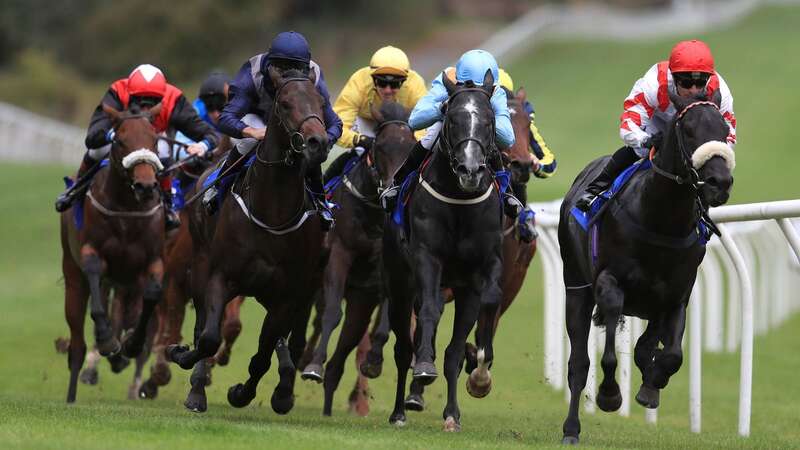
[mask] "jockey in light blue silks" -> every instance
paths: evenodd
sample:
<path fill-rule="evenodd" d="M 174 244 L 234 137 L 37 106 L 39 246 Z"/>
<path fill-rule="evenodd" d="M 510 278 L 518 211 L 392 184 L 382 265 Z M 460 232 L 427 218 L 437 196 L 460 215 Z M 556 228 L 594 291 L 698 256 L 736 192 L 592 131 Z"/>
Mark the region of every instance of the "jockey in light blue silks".
<path fill-rule="evenodd" d="M 442 106 L 448 99 L 449 95 L 441 77 L 446 76 L 459 85 L 482 86 L 487 72 L 491 71 L 495 85 L 490 101 L 495 114 L 495 124 L 496 142 L 499 148 L 513 146 L 515 139 L 508 109 L 506 92 L 499 86 L 499 69 L 495 58 L 487 51 L 476 49 L 464 53 L 457 63 L 455 68 L 449 67 L 433 80 L 430 90 L 417 104 L 412 111 L 408 121 L 413 130 L 428 128 L 425 137 L 415 145 L 403 165 L 395 174 L 393 185 L 382 192 L 381 201 L 387 211 L 393 210 L 396 204 L 399 188 L 409 174 L 420 166 L 430 151 L 441 129 L 443 119 Z M 504 209 L 509 216 L 515 218 L 524 207 L 509 191 L 505 194 Z M 503 170 L 502 161 L 498 156 L 489 158 L 489 164 L 494 171 Z"/>

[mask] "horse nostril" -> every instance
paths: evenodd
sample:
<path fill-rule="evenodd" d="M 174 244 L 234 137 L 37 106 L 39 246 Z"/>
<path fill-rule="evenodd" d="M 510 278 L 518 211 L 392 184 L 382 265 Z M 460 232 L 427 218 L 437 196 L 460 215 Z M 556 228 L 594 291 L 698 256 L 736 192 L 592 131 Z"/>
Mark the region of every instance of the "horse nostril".
<path fill-rule="evenodd" d="M 719 182 L 717 178 L 712 176 L 705 180 L 705 183 L 714 187 L 717 187 L 719 184 Z"/>
<path fill-rule="evenodd" d="M 324 147 L 325 144 L 323 139 L 319 137 L 315 136 L 311 136 L 306 140 L 306 145 L 309 149 L 313 151 L 317 151 Z"/>
<path fill-rule="evenodd" d="M 457 175 L 458 174 L 462 176 L 467 175 L 469 174 L 469 170 L 467 169 L 466 165 L 462 164 L 459 164 L 456 168 Z"/>
<path fill-rule="evenodd" d="M 487 168 L 486 165 L 480 165 L 477 170 L 478 173 L 480 174 L 486 171 Z"/>

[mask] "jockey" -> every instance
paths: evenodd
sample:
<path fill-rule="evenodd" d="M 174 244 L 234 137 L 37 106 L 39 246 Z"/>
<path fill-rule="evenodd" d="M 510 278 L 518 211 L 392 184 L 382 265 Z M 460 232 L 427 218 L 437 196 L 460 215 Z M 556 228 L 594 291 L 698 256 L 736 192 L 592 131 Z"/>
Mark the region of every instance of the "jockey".
<path fill-rule="evenodd" d="M 548 178 L 554 174 L 557 167 L 557 162 L 553 153 L 549 148 L 540 133 L 535 123 L 535 115 L 533 106 L 526 98 L 523 106 L 530 119 L 529 135 L 530 139 L 530 149 L 535 159 L 533 174 L 538 178 Z M 531 242 L 537 235 L 534 226 L 534 211 L 527 206 L 527 194 L 526 185 L 512 182 L 510 186 L 514 195 L 525 208 L 519 212 L 516 223 L 520 239 L 525 242 Z M 499 68 L 499 84 L 513 95 L 514 89 L 514 83 L 507 71 Z"/>
<path fill-rule="evenodd" d="M 645 75 L 636 82 L 624 103 L 624 111 L 621 117 L 620 135 L 625 145 L 613 154 L 603 169 L 587 187 L 584 193 L 576 202 L 576 206 L 583 211 L 588 211 L 592 202 L 602 192 L 608 189 L 619 174 L 638 159 L 647 157 L 651 148 L 659 147 L 664 128 L 671 120 L 677 112 L 669 99 L 668 93 L 673 92 L 682 97 L 691 98 L 703 93 L 710 99 L 716 89 L 720 91 L 721 97 L 720 111 L 729 127 L 728 144 L 732 149 L 736 142 L 736 121 L 733 110 L 733 99 L 729 88 L 721 76 L 715 70 L 713 57 L 710 49 L 704 42 L 697 40 L 681 41 L 673 47 L 668 61 L 662 61 L 652 66 Z"/>
<path fill-rule="evenodd" d="M 149 64 L 144 64 L 135 68 L 128 77 L 115 81 L 110 87 L 93 113 L 85 141 L 88 150 L 84 156 L 77 174 L 77 181 L 73 187 L 86 185 L 87 180 L 83 180 L 85 174 L 108 155 L 114 138 L 113 122 L 102 109 L 102 105 L 106 104 L 118 110 L 126 110 L 132 105 L 136 105 L 144 111 L 148 110 L 158 104 L 162 104 L 160 112 L 153 120 L 156 133 L 163 134 L 169 129 L 177 129 L 198 142 L 187 147 L 187 153 L 202 155 L 208 150 L 217 146 L 219 140 L 212 127 L 202 121 L 179 89 L 168 83 L 161 70 Z M 166 206 L 165 222 L 168 230 L 180 226 L 180 220 L 176 211 L 172 208 L 171 187 L 171 176 L 161 177 L 162 198 Z M 56 200 L 56 210 L 62 212 L 69 208 L 77 197 L 73 193 L 74 189 L 68 189 Z M 159 157 L 163 160 L 170 159 L 170 146 L 163 141 L 159 141 L 158 148 Z"/>
<path fill-rule="evenodd" d="M 332 162 L 325 173 L 325 181 L 340 174 L 349 160 L 356 155 L 360 156 L 370 149 L 374 141 L 376 124 L 372 114 L 372 107 L 379 109 L 382 102 L 393 101 L 399 103 L 409 110 L 413 108 L 426 92 L 424 79 L 410 67 L 409 59 L 403 51 L 392 46 L 385 46 L 376 51 L 371 58 L 369 66 L 361 68 L 354 73 L 343 88 L 333 107 L 343 122 L 343 131 L 337 145 L 350 150 L 342 154 Z M 421 129 L 416 135 L 419 140 L 425 133 Z"/>
<path fill-rule="evenodd" d="M 304 36 L 294 31 L 280 33 L 274 38 L 268 51 L 254 56 L 244 63 L 230 86 L 230 99 L 223 109 L 219 122 L 220 130 L 231 137 L 236 151 L 231 151 L 220 169 L 220 174 L 229 169 L 237 172 L 241 166 L 234 167 L 235 162 L 251 152 L 260 140 L 264 138 L 276 91 L 268 74 L 268 68 L 272 67 L 282 72 L 288 70 L 298 70 L 306 74 L 313 70 L 316 75 L 316 88 L 324 100 L 323 113 L 329 145 L 335 143 L 342 134 L 342 122 L 331 107 L 328 91 L 321 68 L 311 58 L 310 48 Z M 317 194 L 323 194 L 321 167 L 308 167 L 306 181 L 311 191 Z M 216 186 L 211 186 L 202 198 L 208 214 L 214 214 L 217 203 L 215 199 L 219 192 Z M 328 217 L 323 213 L 323 227 L 330 227 Z M 321 207 L 328 208 L 323 202 L 319 202 Z"/>
<path fill-rule="evenodd" d="M 470 50 L 462 55 L 455 68 L 450 67 L 434 79 L 430 90 L 416 105 L 409 118 L 411 128 L 417 130 L 427 128 L 426 135 L 412 149 L 407 159 L 394 176 L 393 184 L 381 194 L 381 202 L 387 211 L 394 209 L 400 186 L 408 175 L 420 166 L 431 149 L 442 126 L 443 114 L 440 108 L 449 96 L 442 79 L 443 74 L 460 85 L 467 84 L 481 86 L 487 71 L 491 71 L 495 83 L 499 82 L 499 69 L 496 61 L 491 54 L 483 50 Z M 502 148 L 513 145 L 515 140 L 507 104 L 506 92 L 496 84 L 492 95 L 490 101 L 495 114 L 495 129 L 497 145 Z M 510 215 L 516 216 L 516 212 L 522 209 L 521 204 L 509 194 L 507 198 L 508 206 L 505 210 Z M 493 170 L 502 170 L 502 161 L 496 161 L 501 158 L 488 158 Z M 512 213 L 509 207 L 516 211 Z"/>

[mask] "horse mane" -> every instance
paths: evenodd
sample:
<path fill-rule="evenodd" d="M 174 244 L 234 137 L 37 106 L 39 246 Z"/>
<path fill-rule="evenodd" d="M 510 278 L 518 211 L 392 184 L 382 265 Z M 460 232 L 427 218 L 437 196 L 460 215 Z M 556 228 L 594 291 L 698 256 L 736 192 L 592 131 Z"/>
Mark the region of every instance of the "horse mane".
<path fill-rule="evenodd" d="M 284 71 L 281 78 L 285 79 L 294 78 L 300 78 L 307 79 L 309 78 L 309 74 L 304 72 L 297 69 L 289 69 L 285 71 Z"/>
<path fill-rule="evenodd" d="M 399 103 L 391 101 L 393 102 L 383 102 L 380 108 L 380 112 L 383 117 L 384 121 L 400 121 L 407 122 L 410 114 L 408 110 Z"/>

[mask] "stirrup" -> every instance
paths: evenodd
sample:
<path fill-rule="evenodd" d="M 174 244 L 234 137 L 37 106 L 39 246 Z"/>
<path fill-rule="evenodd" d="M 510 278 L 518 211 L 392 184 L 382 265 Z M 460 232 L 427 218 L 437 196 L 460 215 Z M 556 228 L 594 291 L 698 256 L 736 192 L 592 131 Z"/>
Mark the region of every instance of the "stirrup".
<path fill-rule="evenodd" d="M 525 206 L 512 194 L 509 192 L 504 193 L 504 211 L 506 215 L 512 218 L 516 218 L 525 210 Z"/>
<path fill-rule="evenodd" d="M 383 191 L 380 195 L 379 200 L 381 205 L 386 212 L 391 212 L 395 207 L 397 202 L 397 198 L 399 194 L 400 187 L 397 185 L 392 185 Z"/>
<path fill-rule="evenodd" d="M 210 186 L 205 192 L 202 198 L 201 202 L 203 205 L 207 215 L 210 216 L 214 215 L 217 210 L 217 202 L 218 190 L 216 186 Z"/>

